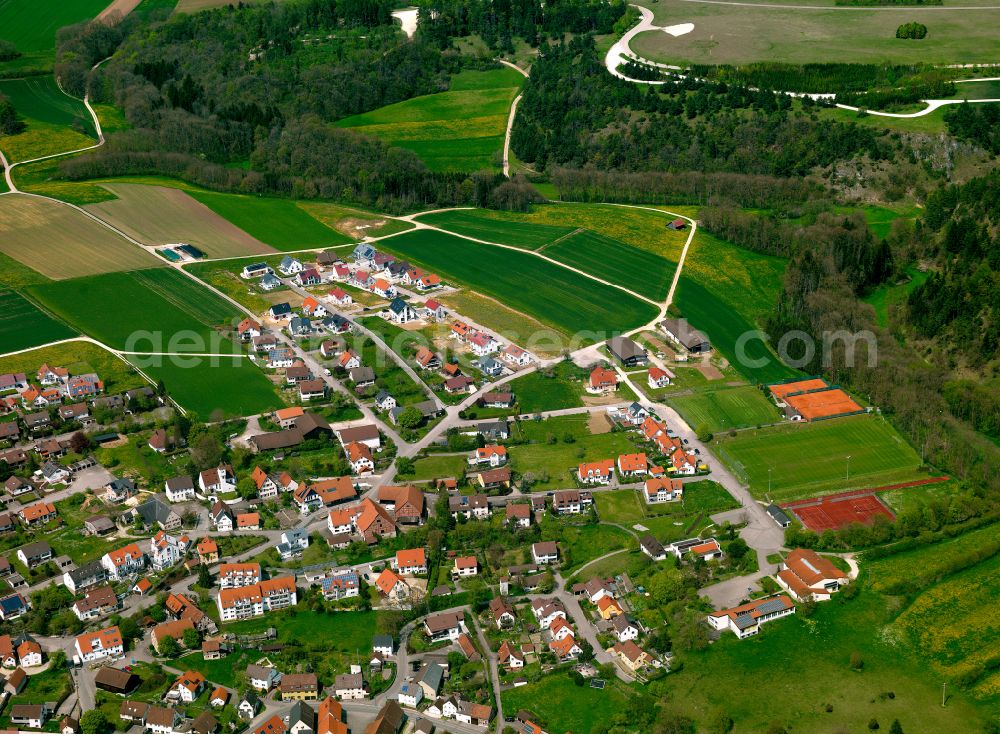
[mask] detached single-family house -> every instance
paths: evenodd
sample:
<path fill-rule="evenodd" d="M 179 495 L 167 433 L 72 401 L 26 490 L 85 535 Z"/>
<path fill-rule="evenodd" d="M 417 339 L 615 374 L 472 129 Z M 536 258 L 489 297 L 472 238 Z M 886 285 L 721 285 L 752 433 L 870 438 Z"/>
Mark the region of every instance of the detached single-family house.
<path fill-rule="evenodd" d="M 595 367 L 590 374 L 587 391 L 593 394 L 606 394 L 617 390 L 618 382 L 617 374 L 613 370 L 602 367 Z"/>
<path fill-rule="evenodd" d="M 556 563 L 559 556 L 557 543 L 553 541 L 536 542 L 532 546 L 532 557 L 534 562 L 539 565 L 546 565 Z"/>
<path fill-rule="evenodd" d="M 404 324 L 418 319 L 419 317 L 417 313 L 407 302 L 397 297 L 392 300 L 388 306 L 383 312 L 384 317 L 388 320 L 398 324 Z"/>
<path fill-rule="evenodd" d="M 280 262 L 278 268 L 279 272 L 286 276 L 293 276 L 303 271 L 305 267 L 300 261 L 290 256 L 284 256 Z"/>

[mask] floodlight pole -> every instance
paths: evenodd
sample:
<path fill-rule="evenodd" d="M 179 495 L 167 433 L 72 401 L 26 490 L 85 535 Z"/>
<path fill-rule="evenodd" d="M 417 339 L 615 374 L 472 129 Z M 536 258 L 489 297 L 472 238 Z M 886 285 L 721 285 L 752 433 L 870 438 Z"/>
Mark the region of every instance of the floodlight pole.
<path fill-rule="evenodd" d="M 850 473 L 850 462 L 851 456 L 847 454 L 846 461 L 847 459 L 846 480 L 849 481 Z"/>

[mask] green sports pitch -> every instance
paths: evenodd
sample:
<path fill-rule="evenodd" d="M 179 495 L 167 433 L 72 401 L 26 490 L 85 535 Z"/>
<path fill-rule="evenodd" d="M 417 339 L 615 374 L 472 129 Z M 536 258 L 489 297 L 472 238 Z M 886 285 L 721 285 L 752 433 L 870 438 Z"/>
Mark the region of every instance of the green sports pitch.
<path fill-rule="evenodd" d="M 715 389 L 707 389 L 684 395 L 672 396 L 666 399 L 667 403 L 676 410 L 692 428 L 699 430 L 703 427 L 714 433 L 741 428 L 770 424 L 780 420 L 780 416 L 775 406 L 756 387 L 746 386 L 737 386 Z"/>
<path fill-rule="evenodd" d="M 797 423 L 743 431 L 735 437 L 718 439 L 714 447 L 718 455 L 740 479 L 747 482 L 754 496 L 775 501 L 785 501 L 854 489 L 869 488 L 925 477 L 919 470 L 920 458 L 887 421 L 876 415 L 860 415 L 810 423 Z"/>

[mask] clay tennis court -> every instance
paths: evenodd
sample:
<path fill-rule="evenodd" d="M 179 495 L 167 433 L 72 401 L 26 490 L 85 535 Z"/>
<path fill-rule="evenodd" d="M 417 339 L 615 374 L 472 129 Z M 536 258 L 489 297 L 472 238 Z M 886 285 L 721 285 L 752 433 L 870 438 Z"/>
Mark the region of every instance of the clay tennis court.
<path fill-rule="evenodd" d="M 881 515 L 892 521 L 895 516 L 875 495 L 868 494 L 852 497 L 829 500 L 822 500 L 813 505 L 801 506 L 792 509 L 804 526 L 816 532 L 821 532 L 828 529 L 840 529 L 853 523 L 870 524 L 876 516 Z"/>

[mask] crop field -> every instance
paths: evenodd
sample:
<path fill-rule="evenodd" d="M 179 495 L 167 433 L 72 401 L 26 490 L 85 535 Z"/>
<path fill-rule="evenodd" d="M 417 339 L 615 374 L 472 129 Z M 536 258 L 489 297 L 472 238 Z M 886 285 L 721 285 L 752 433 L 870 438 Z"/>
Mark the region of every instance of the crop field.
<path fill-rule="evenodd" d="M 22 263 L 53 279 L 63 279 L 116 271 L 152 267 L 159 264 L 159 260 L 103 226 L 70 207 L 30 196 L 12 194 L 4 197 L 0 212 L 0 251 Z"/>
<path fill-rule="evenodd" d="M 679 0 L 666 0 L 641 3 L 653 9 L 657 27 L 691 22 L 695 29 L 677 38 L 659 30 L 640 33 L 630 44 L 637 55 L 659 62 L 675 64 L 746 64 L 756 62 L 821 63 L 980 63 L 994 61 L 1000 51 L 1000 37 L 994 32 L 998 21 L 997 9 L 976 6 L 995 5 L 987 2 L 962 2 L 959 7 L 888 7 L 874 8 L 834 7 L 832 0 L 812 0 L 807 6 L 746 2 L 734 5 L 690 3 Z M 928 37 L 919 41 L 895 39 L 896 27 L 909 22 L 920 22 L 928 27 Z M 793 91 L 824 92 L 823 88 Z"/>
<path fill-rule="evenodd" d="M 0 80 L 0 94 L 8 97 L 27 126 L 24 131 L 15 135 L 1 136 L 0 145 L 11 162 L 22 161 L 54 153 L 96 145 L 97 139 L 92 120 L 82 101 L 64 94 L 52 76 L 33 76 L 21 79 Z"/>
<path fill-rule="evenodd" d="M 438 171 L 471 171 L 496 167 L 494 157 L 502 148 L 510 104 L 517 94 L 524 79 L 520 73 L 506 67 L 489 71 L 464 71 L 454 76 L 448 91 L 419 97 L 340 120 L 336 125 L 375 136 L 392 145 L 413 150 L 430 169 Z"/>
<path fill-rule="evenodd" d="M 211 257 L 231 257 L 276 252 L 273 248 L 240 229 L 182 190 L 166 187 L 116 183 L 103 186 L 119 198 L 86 206 L 89 211 L 141 242 L 152 245 L 187 243 L 194 245 Z"/>
<path fill-rule="evenodd" d="M 774 404 L 763 395 L 758 388 L 747 386 L 707 389 L 689 394 L 667 398 L 667 402 L 678 411 L 687 423 L 694 428 L 707 427 L 713 434 L 735 428 L 741 428 L 778 422 L 780 416 Z"/>
<path fill-rule="evenodd" d="M 753 494 L 762 498 L 768 493 L 769 469 L 772 501 L 783 501 L 916 479 L 923 476 L 916 471 L 921 462 L 916 453 L 883 418 L 863 415 L 805 424 L 791 424 L 741 432 L 734 438 L 724 438 L 717 443 L 718 454 L 739 477 L 747 481 Z"/>
<path fill-rule="evenodd" d="M 507 220 L 493 217 L 500 212 L 478 210 L 452 210 L 419 216 L 419 221 L 459 234 L 478 239 L 532 250 L 536 250 L 574 232 L 576 228 L 570 226 L 548 225 Z"/>
<path fill-rule="evenodd" d="M 0 0 L 0 36 L 14 43 L 23 56 L 10 62 L 0 63 L 0 72 L 17 69 L 49 69 L 53 61 L 56 31 L 61 27 L 96 17 L 108 4 L 110 0 L 62 0 L 46 4 L 43 12 L 38 3 L 31 0 Z"/>
<path fill-rule="evenodd" d="M 238 315 L 233 307 L 182 274 L 166 267 L 123 273 L 111 273 L 35 286 L 28 289 L 30 295 L 74 327 L 114 348 L 140 352 L 200 352 L 229 353 L 232 342 L 219 338 L 219 344 L 213 344 L 214 328 L 225 325 L 230 326 Z"/>
<path fill-rule="evenodd" d="M 675 296 L 675 303 L 683 316 L 695 327 L 708 335 L 713 345 L 737 370 L 753 383 L 770 382 L 800 375 L 797 371 L 785 366 L 758 337 L 745 340 L 744 349 L 747 360 L 738 359 L 737 345 L 741 336 L 759 328 L 760 321 L 770 312 L 777 300 L 786 263 L 782 258 L 759 255 L 699 231 L 686 260 Z M 753 360 L 764 360 L 761 366 L 753 365 Z"/>
<path fill-rule="evenodd" d="M 641 208 L 595 204 L 551 203 L 534 205 L 528 213 L 477 209 L 473 210 L 453 210 L 420 217 L 421 221 L 478 239 L 535 250 L 579 229 L 590 230 L 622 243 L 653 253 L 673 263 L 677 262 L 689 232 L 685 230 L 668 230 L 665 225 L 674 219 L 673 215 Z"/>
<path fill-rule="evenodd" d="M 16 292 L 0 289 L 0 351 L 11 352 L 75 336 L 74 332 L 66 326 L 43 312 L 32 303 Z"/>
<path fill-rule="evenodd" d="M 666 298 L 675 269 L 675 264 L 657 255 L 638 249 L 597 233 L 585 230 L 560 239 L 552 245 L 542 247 L 538 251 L 549 257 L 608 281 L 616 283 L 655 300 L 662 300 Z"/>
<path fill-rule="evenodd" d="M 251 236 L 280 251 L 289 251 L 351 243 L 349 238 L 314 218 L 291 200 L 194 191 L 189 191 L 192 197 Z"/>
<path fill-rule="evenodd" d="M 164 358 L 158 365 L 146 366 L 151 358 L 129 357 L 154 379 L 162 379 L 169 395 L 185 408 L 196 413 L 204 420 L 215 420 L 223 418 L 260 414 L 283 406 L 270 381 L 249 359 L 237 359 L 222 358 L 215 362 L 207 358 L 198 358 L 178 360 Z"/>
<path fill-rule="evenodd" d="M 579 334 L 579 340 L 588 343 L 603 340 L 609 332 L 626 330 L 650 320 L 656 313 L 655 307 L 618 290 L 583 278 L 559 266 L 523 253 L 481 244 L 446 234 L 424 230 L 401 235 L 380 243 L 380 248 L 394 253 L 439 274 L 446 279 L 472 288 L 565 333 L 575 334 L 584 329 L 588 332 Z"/>

